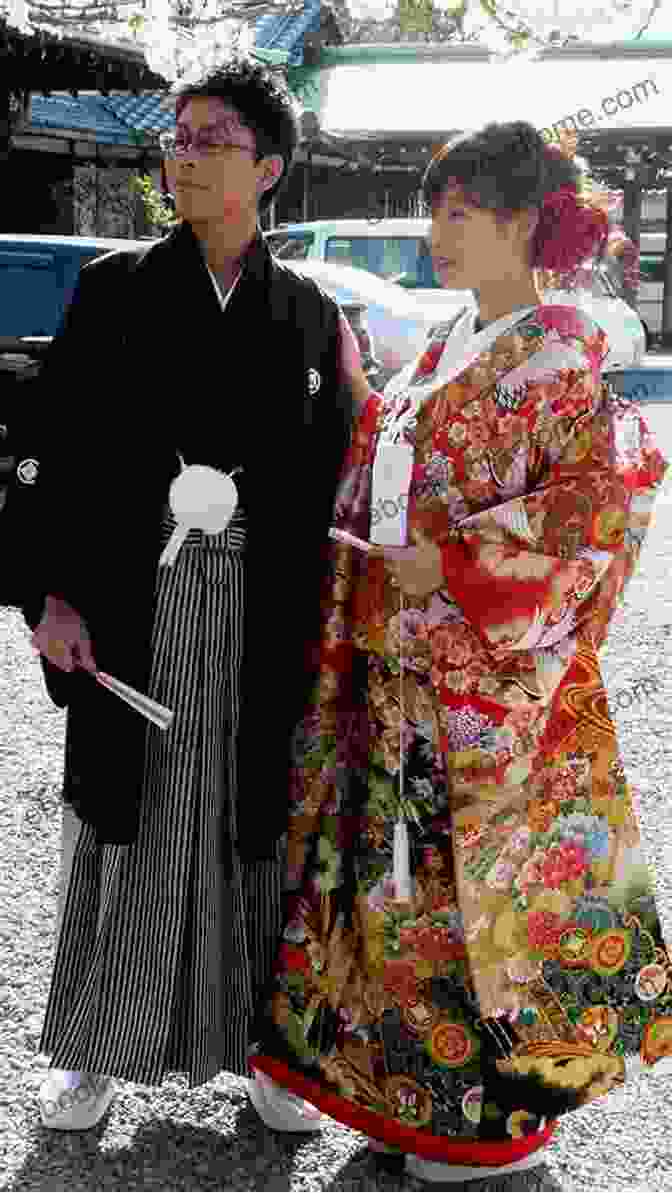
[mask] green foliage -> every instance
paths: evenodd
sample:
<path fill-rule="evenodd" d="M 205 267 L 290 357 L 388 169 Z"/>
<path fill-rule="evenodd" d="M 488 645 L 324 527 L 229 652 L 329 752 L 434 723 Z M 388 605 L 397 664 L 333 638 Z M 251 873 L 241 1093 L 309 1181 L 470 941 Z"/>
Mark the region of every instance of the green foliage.
<path fill-rule="evenodd" d="M 133 192 L 139 195 L 144 207 L 147 220 L 150 225 L 155 228 L 165 228 L 173 226 L 177 222 L 174 211 L 165 201 L 160 193 L 155 187 L 151 176 L 145 176 L 137 175 L 131 179 L 130 185 Z"/>
<path fill-rule="evenodd" d="M 400 28 L 404 33 L 431 33 L 433 20 L 433 6 L 430 0 L 399 0 L 398 11 L 398 16 Z"/>

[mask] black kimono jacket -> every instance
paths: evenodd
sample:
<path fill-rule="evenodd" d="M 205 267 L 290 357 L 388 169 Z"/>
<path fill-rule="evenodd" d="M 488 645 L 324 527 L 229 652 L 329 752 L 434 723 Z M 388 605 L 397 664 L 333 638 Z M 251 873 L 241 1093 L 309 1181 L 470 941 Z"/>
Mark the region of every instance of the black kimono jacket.
<path fill-rule="evenodd" d="M 199 245 L 189 223 L 183 223 L 164 240 L 146 250 L 115 253 L 86 265 L 69 310 L 44 365 L 33 400 L 39 419 L 39 496 L 27 535 L 40 550 L 22 610 L 31 629 L 38 623 L 47 591 L 68 601 L 87 622 L 97 667 L 147 692 L 162 512 L 181 452 L 187 464 L 207 464 L 225 471 L 243 468 L 235 477 L 247 522 L 245 577 L 245 635 L 239 751 L 238 818 L 240 855 L 249 860 L 268 857 L 287 824 L 290 740 L 312 684 L 311 648 L 319 630 L 319 593 L 328 554 L 327 538 L 335 492 L 352 425 L 354 398 L 339 374 L 339 309 L 315 284 L 274 261 L 260 234 L 248 253 L 242 277 L 223 314 Z M 41 659 L 51 699 L 68 709 L 64 797 L 96 831 L 99 842 L 129 843 L 137 836 L 147 721 L 83 672 L 64 673 Z"/>

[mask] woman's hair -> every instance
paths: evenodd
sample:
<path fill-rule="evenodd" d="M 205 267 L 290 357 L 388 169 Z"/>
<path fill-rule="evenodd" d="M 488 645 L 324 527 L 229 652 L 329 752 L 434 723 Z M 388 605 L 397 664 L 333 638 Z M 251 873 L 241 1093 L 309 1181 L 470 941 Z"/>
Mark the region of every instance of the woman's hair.
<path fill-rule="evenodd" d="M 263 66 L 243 56 L 236 56 L 223 66 L 197 82 L 186 86 L 179 91 L 176 100 L 176 119 L 192 98 L 219 98 L 236 111 L 241 121 L 255 136 L 258 163 L 264 156 L 281 155 L 284 162 L 283 174 L 273 187 L 264 192 L 259 204 L 261 211 L 267 208 L 287 181 L 299 140 L 299 128 L 291 97 L 282 79 Z"/>
<path fill-rule="evenodd" d="M 589 192 L 582 192 L 583 176 L 574 161 L 563 149 L 547 144 L 533 126 L 523 121 L 506 123 L 490 123 L 478 132 L 457 137 L 446 144 L 432 159 L 423 178 L 423 193 L 428 205 L 434 207 L 447 187 L 454 187 L 462 191 L 467 202 L 493 211 L 497 218 L 505 219 L 517 212 L 537 208 L 539 221 L 532 242 L 531 266 L 556 273 L 570 271 L 580 263 L 600 252 L 607 233 L 607 222 L 603 212 L 591 203 Z"/>

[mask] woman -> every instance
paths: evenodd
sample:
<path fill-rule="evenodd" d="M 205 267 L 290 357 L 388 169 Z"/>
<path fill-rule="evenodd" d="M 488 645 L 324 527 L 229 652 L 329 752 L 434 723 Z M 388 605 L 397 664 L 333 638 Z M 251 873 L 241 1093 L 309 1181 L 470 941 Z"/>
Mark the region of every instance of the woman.
<path fill-rule="evenodd" d="M 325 603 L 321 674 L 313 705 L 297 736 L 288 864 L 294 895 L 255 1069 L 265 1083 L 266 1122 L 292 1129 L 292 1113 L 282 1089 L 406 1155 L 408 1172 L 440 1181 L 465 1180 L 536 1165 L 558 1116 L 623 1083 L 626 1054 L 638 1053 L 646 1065 L 672 1050 L 672 968 L 662 938 L 597 659 L 615 605 L 632 571 L 665 466 L 635 408 L 611 396 L 599 379 L 606 337 L 576 309 L 541 305 L 534 271 L 562 272 L 597 250 L 607 225 L 601 213 L 578 201 L 576 167 L 525 123 L 495 124 L 446 146 L 429 165 L 423 186 L 432 210 L 432 251 L 443 285 L 478 291 L 479 320 L 468 313 L 362 412 L 336 503 L 340 530 L 383 544 L 372 558 L 348 545 L 336 545 Z M 651 964 L 658 980 L 655 998 L 639 976 Z"/>
<path fill-rule="evenodd" d="M 350 334 L 335 304 L 312 283 L 273 261 L 257 224 L 291 166 L 299 137 L 287 89 L 268 71 L 241 58 L 179 94 L 175 129 L 163 143 L 180 223 L 167 238 L 140 253 L 115 253 L 87 266 L 41 377 L 44 416 L 49 418 L 42 451 L 41 561 L 46 598 L 26 612 L 54 699 L 68 707 L 63 857 L 72 867 L 41 1044 L 54 1066 L 39 1094 L 44 1125 L 67 1130 L 93 1126 L 108 1106 L 116 1078 L 157 1085 L 168 1072 L 184 1072 L 195 1087 L 224 1070 L 245 1074 L 256 1002 L 270 975 L 281 924 L 281 839 L 286 829 L 291 735 L 310 691 L 311 661 L 306 645 L 317 632 L 325 543 L 353 415 L 352 385 L 365 385 Z M 171 566 L 159 561 L 175 530 L 177 510 L 168 500 L 172 480 L 195 464 L 233 476 L 240 500 L 230 523 L 190 531 Z M 118 677 L 173 710 L 174 722 L 165 734 L 94 682 L 96 668 Z M 279 592 L 289 574 L 291 598 Z"/>

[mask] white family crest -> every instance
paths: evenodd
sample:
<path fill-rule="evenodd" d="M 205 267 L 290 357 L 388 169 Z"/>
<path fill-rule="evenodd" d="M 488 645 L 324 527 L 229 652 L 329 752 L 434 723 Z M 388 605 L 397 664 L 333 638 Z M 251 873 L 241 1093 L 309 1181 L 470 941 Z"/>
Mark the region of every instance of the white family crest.
<path fill-rule="evenodd" d="M 310 368 L 307 375 L 308 383 L 308 391 L 311 396 L 315 396 L 321 388 L 322 380 L 318 371 L 314 368 Z"/>
<path fill-rule="evenodd" d="M 37 460 L 32 458 L 21 461 L 17 468 L 17 475 L 19 480 L 25 484 L 34 484 L 37 478 L 39 471 L 39 465 Z"/>

